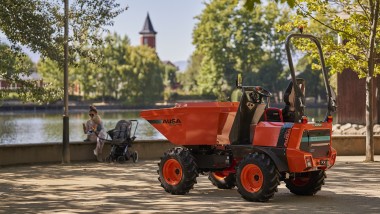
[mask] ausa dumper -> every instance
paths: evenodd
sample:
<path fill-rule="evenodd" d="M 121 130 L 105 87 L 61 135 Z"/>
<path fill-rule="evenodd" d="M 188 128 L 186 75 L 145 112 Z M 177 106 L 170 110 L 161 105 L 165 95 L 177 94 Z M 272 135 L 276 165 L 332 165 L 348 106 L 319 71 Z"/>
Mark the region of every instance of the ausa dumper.
<path fill-rule="evenodd" d="M 199 174 L 207 173 L 212 183 L 220 189 L 230 189 L 236 186 L 238 191 L 245 200 L 265 202 L 272 198 L 277 190 L 280 181 L 284 181 L 290 192 L 299 195 L 313 195 L 321 189 L 326 176 L 325 171 L 334 165 L 337 153 L 332 146 L 332 114 L 336 109 L 336 96 L 329 84 L 320 42 L 314 36 L 305 34 L 292 34 L 287 37 L 285 45 L 291 74 L 291 81 L 284 92 L 284 108 L 274 108 L 269 106 L 269 99 L 272 95 L 269 91 L 259 86 L 238 86 L 242 91 L 240 102 L 211 102 L 178 104 L 172 108 L 142 111 L 140 115 L 150 123 L 172 143 L 178 146 L 165 152 L 159 164 L 158 174 L 161 185 L 168 193 L 181 195 L 189 192 L 193 187 Z M 327 106 L 326 115 L 323 121 L 309 121 L 305 111 L 305 81 L 296 77 L 290 49 L 290 43 L 292 38 L 301 38 L 310 39 L 318 48 L 327 97 Z"/>

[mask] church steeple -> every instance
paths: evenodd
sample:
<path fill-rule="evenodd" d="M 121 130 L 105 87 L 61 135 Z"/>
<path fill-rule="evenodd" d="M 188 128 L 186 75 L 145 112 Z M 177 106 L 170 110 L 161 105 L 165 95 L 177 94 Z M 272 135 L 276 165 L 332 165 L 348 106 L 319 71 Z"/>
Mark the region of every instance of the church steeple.
<path fill-rule="evenodd" d="M 140 43 L 142 45 L 146 45 L 152 48 L 155 48 L 156 45 L 155 36 L 157 33 L 154 29 L 149 16 L 149 13 L 148 13 L 142 30 L 139 33 L 141 34 Z"/>

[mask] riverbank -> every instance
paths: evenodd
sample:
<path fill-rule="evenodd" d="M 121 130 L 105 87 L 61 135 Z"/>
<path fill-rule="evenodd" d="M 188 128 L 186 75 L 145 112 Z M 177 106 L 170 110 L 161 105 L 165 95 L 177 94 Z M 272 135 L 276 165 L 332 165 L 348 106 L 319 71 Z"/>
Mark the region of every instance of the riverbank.
<path fill-rule="evenodd" d="M 62 142 L 57 142 L 55 143 L 33 144 L 10 144 L 0 145 L 0 166 L 9 165 L 41 163 L 57 163 L 61 162 L 62 152 Z M 150 160 L 154 159 L 158 160 L 163 154 L 166 151 L 170 148 L 177 146 L 166 140 L 135 140 L 132 149 L 138 151 L 141 160 Z M 333 136 L 332 141 L 333 147 L 336 149 L 339 156 L 348 156 L 365 155 L 365 136 Z M 92 154 L 96 144 L 91 142 L 70 142 L 70 154 L 72 162 L 81 161 L 96 161 L 95 156 Z M 380 156 L 380 136 L 374 136 L 375 150 L 375 154 Z M 103 156 L 106 157 L 110 152 L 111 147 L 109 143 L 106 143 L 103 150 Z"/>

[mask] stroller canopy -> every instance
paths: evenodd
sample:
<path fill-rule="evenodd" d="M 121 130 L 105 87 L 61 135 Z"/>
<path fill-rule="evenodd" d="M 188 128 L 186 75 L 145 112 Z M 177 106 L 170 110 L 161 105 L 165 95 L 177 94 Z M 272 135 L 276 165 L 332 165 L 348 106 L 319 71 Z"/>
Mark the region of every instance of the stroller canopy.
<path fill-rule="evenodd" d="M 119 120 L 121 121 L 118 121 L 114 129 L 110 130 L 108 133 L 113 141 L 123 142 L 129 140 L 130 140 L 131 134 L 131 128 L 132 124 L 131 121 L 123 120 Z"/>

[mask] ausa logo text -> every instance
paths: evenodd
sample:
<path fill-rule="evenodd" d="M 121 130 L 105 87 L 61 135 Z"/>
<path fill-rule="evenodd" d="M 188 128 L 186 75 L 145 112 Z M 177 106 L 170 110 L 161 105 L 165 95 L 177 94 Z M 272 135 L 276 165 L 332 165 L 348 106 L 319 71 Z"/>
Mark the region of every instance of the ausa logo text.
<path fill-rule="evenodd" d="M 181 120 L 179 119 L 174 118 L 172 119 L 164 119 L 163 122 L 164 124 L 175 125 L 181 125 Z"/>

